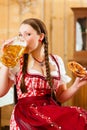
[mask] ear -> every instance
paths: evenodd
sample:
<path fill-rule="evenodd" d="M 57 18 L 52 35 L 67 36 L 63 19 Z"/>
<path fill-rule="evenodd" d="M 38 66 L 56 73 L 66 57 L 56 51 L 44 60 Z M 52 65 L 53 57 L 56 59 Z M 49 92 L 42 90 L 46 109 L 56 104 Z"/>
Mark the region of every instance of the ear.
<path fill-rule="evenodd" d="M 40 35 L 40 39 L 38 40 L 43 41 L 44 37 L 44 33 L 41 33 Z"/>

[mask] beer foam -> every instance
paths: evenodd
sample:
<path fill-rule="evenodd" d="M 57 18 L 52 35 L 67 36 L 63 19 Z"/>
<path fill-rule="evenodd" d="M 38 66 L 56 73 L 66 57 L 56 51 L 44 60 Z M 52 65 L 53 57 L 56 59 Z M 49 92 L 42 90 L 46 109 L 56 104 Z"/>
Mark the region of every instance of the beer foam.
<path fill-rule="evenodd" d="M 15 41 L 15 43 L 14 41 L 12 45 L 17 45 L 21 46 L 26 47 L 26 42 L 19 41 Z"/>
<path fill-rule="evenodd" d="M 12 45 L 17 45 L 25 47 L 27 46 L 26 41 L 23 41 L 16 37 L 15 37 L 13 42 Z"/>

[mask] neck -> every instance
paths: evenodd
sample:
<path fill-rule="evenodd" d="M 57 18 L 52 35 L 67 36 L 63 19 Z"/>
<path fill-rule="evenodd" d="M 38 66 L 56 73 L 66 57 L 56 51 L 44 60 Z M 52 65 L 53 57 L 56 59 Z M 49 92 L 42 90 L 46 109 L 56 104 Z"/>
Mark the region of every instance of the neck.
<path fill-rule="evenodd" d="M 36 49 L 33 51 L 32 52 L 31 56 L 32 54 L 32 57 L 34 57 L 39 60 L 42 61 L 44 58 L 44 46 L 42 45 L 40 46 Z"/>
<path fill-rule="evenodd" d="M 34 57 L 32 56 L 35 61 L 41 66 L 43 66 L 45 63 L 45 58 L 42 58 L 38 57 L 40 58 Z"/>

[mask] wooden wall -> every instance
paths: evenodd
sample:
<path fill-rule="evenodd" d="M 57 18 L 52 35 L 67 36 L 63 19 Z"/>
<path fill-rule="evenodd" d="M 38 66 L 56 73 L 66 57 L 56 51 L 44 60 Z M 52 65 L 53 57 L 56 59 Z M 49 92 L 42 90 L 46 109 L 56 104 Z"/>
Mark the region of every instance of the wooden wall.
<path fill-rule="evenodd" d="M 87 0 L 31 0 L 36 3 L 35 4 L 31 6 L 24 6 L 23 5 L 18 3 L 18 0 L 0 0 L 0 41 L 4 39 L 7 39 L 14 36 L 18 34 L 18 29 L 21 22 L 23 20 L 26 18 L 33 17 L 40 18 L 46 23 L 49 35 L 49 51 L 55 54 L 56 54 L 60 55 L 63 59 L 66 67 L 67 73 L 72 77 L 72 81 L 68 84 L 68 88 L 72 83 L 74 78 L 71 72 L 68 70 L 67 65 L 68 61 L 72 59 L 73 59 L 74 47 L 74 15 L 72 10 L 70 9 L 73 7 L 87 7 Z M 87 95 L 86 97 L 87 90 L 87 86 L 84 86 L 73 98 L 64 104 L 65 105 L 74 105 L 81 106 L 87 109 Z M 3 107 L 1 110 L 2 121 L 1 122 L 2 126 L 7 125 L 8 123 L 9 118 L 10 114 L 8 116 L 4 116 L 4 115 L 9 112 L 5 111 L 10 109 L 6 109 L 6 107 Z M 10 106 L 10 108 L 13 108 L 13 106 Z M 25 9 L 24 11 L 23 6 Z M 80 102 L 79 100 L 80 97 Z M 25 1 L 27 0 L 23 0 Z"/>

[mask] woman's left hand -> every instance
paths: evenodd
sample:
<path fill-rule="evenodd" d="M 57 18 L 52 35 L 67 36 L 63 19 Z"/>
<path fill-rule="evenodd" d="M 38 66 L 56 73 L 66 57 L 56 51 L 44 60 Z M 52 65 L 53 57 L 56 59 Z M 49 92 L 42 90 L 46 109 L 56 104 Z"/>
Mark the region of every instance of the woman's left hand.
<path fill-rule="evenodd" d="M 76 86 L 80 88 L 81 87 L 87 84 L 87 75 L 81 78 L 77 77 L 74 83 L 76 84 Z"/>

